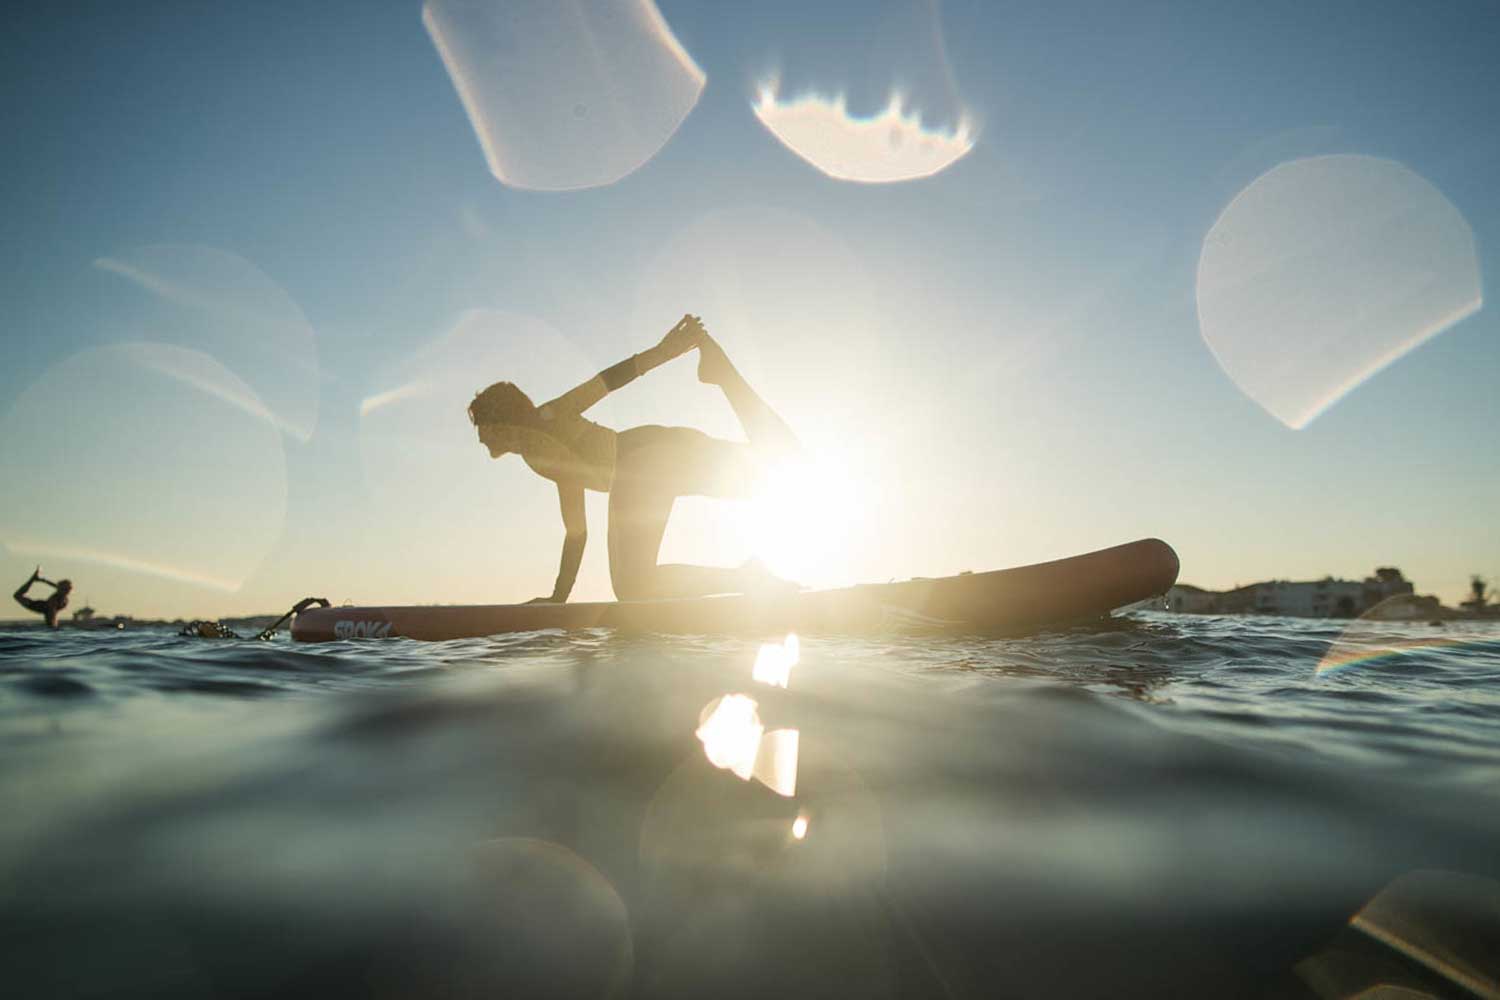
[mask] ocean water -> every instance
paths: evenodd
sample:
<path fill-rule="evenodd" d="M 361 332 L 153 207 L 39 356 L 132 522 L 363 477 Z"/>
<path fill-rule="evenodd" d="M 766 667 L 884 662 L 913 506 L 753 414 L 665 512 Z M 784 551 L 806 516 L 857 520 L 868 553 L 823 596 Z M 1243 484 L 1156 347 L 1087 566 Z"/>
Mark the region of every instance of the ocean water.
<path fill-rule="evenodd" d="M 912 635 L 859 639 L 801 636 L 798 652 L 752 640 L 548 632 L 430 644 L 393 640 L 318 645 L 182 638 L 170 631 L 0 631 L 0 964 L 9 996 L 768 996 L 1495 996 L 1500 950 L 1500 623 L 1400 624 L 1130 613 L 1107 624 L 1016 639 Z M 756 666 L 780 657 L 786 687 L 755 680 Z"/>

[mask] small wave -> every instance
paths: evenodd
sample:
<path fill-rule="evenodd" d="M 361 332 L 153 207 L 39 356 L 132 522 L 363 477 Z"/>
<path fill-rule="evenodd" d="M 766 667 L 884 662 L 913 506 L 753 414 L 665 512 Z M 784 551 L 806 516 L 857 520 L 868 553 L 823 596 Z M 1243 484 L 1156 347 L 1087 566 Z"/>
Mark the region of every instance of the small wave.
<path fill-rule="evenodd" d="M 94 695 L 94 688 L 86 683 L 60 673 L 36 674 L 22 678 L 16 686 L 29 693 L 46 697 L 63 698 L 76 698 Z"/>

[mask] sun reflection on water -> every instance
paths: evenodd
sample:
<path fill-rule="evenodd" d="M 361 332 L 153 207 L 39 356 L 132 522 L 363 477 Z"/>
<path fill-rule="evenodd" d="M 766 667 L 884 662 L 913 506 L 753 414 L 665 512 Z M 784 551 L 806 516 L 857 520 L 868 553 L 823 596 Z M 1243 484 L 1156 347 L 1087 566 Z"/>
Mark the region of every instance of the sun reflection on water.
<path fill-rule="evenodd" d="M 743 780 L 754 778 L 782 796 L 793 797 L 796 790 L 800 735 L 797 729 L 778 729 L 767 732 L 759 714 L 759 702 L 745 694 L 730 693 L 710 701 L 701 711 L 695 736 L 703 743 L 705 755 L 715 767 L 729 770 Z M 791 669 L 799 660 L 800 644 L 796 634 L 788 634 L 783 642 L 762 644 L 752 674 L 754 680 L 774 687 L 787 688 Z"/>
<path fill-rule="evenodd" d="M 706 705 L 695 735 L 703 743 L 707 759 L 717 767 L 730 770 L 745 781 L 751 777 L 764 728 L 758 714 L 757 701 L 741 694 L 728 694 Z"/>
<path fill-rule="evenodd" d="M 799 662 L 800 646 L 796 634 L 788 634 L 784 643 L 770 643 L 761 645 L 752 674 L 755 681 L 776 687 L 787 688 L 791 670 Z"/>
<path fill-rule="evenodd" d="M 799 744 L 799 732 L 794 729 L 780 729 L 767 732 L 758 714 L 758 702 L 744 694 L 728 694 L 709 703 L 700 715 L 700 724 L 694 735 L 704 744 L 705 755 L 715 767 L 728 770 L 744 780 L 756 779 L 778 794 L 788 797 L 795 795 Z"/>

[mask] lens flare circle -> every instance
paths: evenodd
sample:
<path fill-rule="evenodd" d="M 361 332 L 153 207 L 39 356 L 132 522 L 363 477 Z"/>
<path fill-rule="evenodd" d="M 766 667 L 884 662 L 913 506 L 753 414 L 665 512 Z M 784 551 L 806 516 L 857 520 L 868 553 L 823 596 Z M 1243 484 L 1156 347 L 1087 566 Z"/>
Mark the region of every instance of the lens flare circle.
<path fill-rule="evenodd" d="M 870 427 L 889 407 L 889 400 L 909 397 L 909 374 L 896 363 L 895 347 L 906 339 L 905 331 L 895 329 L 860 258 L 845 240 L 802 215 L 763 205 L 709 211 L 673 235 L 641 270 L 631 329 L 665 329 L 687 310 L 698 316 L 751 386 L 794 431 L 810 459 L 786 470 L 767 469 L 757 498 L 735 503 L 687 497 L 677 502 L 659 561 L 732 566 L 756 556 L 774 573 L 812 588 L 857 581 L 888 541 L 879 530 L 879 498 L 890 491 L 878 487 L 888 460 L 870 436 Z M 652 374 L 651 392 L 623 393 L 621 427 L 636 424 L 690 425 L 724 440 L 745 440 L 745 433 L 720 389 L 697 382 L 694 365 L 681 363 Z"/>
<path fill-rule="evenodd" d="M 825 741 L 809 740 L 802 750 L 795 803 L 703 766 L 702 757 L 684 762 L 660 786 L 643 815 L 639 840 L 638 892 L 631 904 L 638 941 L 653 941 L 652 969 L 646 992 L 665 996 L 760 995 L 884 996 L 892 993 L 891 945 L 881 897 L 887 866 L 885 826 L 878 802 L 866 784 Z M 818 833 L 810 835 L 810 816 L 818 818 Z M 725 947 L 748 939 L 755 948 Z M 800 817 L 802 838 L 795 836 Z"/>
<path fill-rule="evenodd" d="M 601 365 L 584 355 L 555 328 L 530 316 L 485 309 L 466 310 L 448 331 L 378 366 L 359 405 L 361 450 L 367 481 L 381 494 L 409 497 L 424 483 L 448 483 L 450 492 L 491 479 L 487 458 L 466 415 L 466 408 L 477 393 L 495 381 L 512 381 L 538 404 L 582 381 Z"/>
<path fill-rule="evenodd" d="M 1462 215 L 1434 186 L 1398 162 L 1360 155 L 1332 155 L 1293 160 L 1268 171 L 1237 195 L 1205 236 L 1198 266 L 1196 292 L 1200 333 L 1225 372 L 1245 394 L 1290 428 L 1301 429 L 1373 375 L 1482 307 L 1482 285 L 1474 235 Z"/>
<path fill-rule="evenodd" d="M 105 599 L 112 578 L 126 591 L 130 578 L 144 576 L 224 592 L 236 592 L 267 555 L 281 533 L 286 509 L 286 474 L 281 435 L 265 417 L 266 407 L 249 387 L 207 354 L 167 344 L 136 342 L 89 349 L 55 365 L 22 394 L 0 425 L 0 456 L 8 473 L 0 483 L 0 537 L 10 551 L 35 558 L 94 565 L 92 596 Z"/>
<path fill-rule="evenodd" d="M 758 101 L 752 105 L 755 116 L 768 131 L 789 150 L 833 179 L 872 184 L 903 182 L 937 175 L 973 150 L 977 135 L 972 121 L 965 115 L 952 130 L 924 127 L 920 113 L 905 111 L 901 94 L 893 94 L 885 110 L 864 119 L 850 114 L 842 96 L 831 98 L 810 94 L 784 101 L 778 97 L 774 82 L 760 86 Z"/>
<path fill-rule="evenodd" d="M 465 412 L 477 392 L 499 380 L 512 381 L 539 404 L 574 386 L 602 367 L 550 324 L 522 314 L 477 308 L 463 312 L 447 331 L 378 365 L 359 404 L 359 449 L 372 524 L 371 543 L 384 552 L 401 552 L 407 570 L 397 592 L 410 601 L 432 600 L 429 574 L 437 574 L 449 588 L 442 598 L 462 603 L 529 598 L 535 594 L 496 594 L 497 560 L 501 559 L 512 579 L 551 579 L 558 553 L 550 534 L 537 527 L 557 524 L 557 490 L 528 470 L 517 455 L 492 461 Z M 603 404 L 588 416 L 606 421 Z M 419 581 L 429 573 L 426 593 Z"/>
<path fill-rule="evenodd" d="M 243 257 L 208 246 L 167 244 L 136 247 L 94 260 L 93 268 L 112 279 L 111 297 L 106 305 L 108 325 L 132 339 L 173 343 L 210 355 L 253 391 L 253 407 L 248 396 L 229 401 L 302 443 L 309 441 L 317 425 L 319 406 L 319 359 L 315 333 L 298 303 L 275 281 Z"/>
<path fill-rule="evenodd" d="M 465 924 L 492 945 L 482 950 L 492 964 L 480 966 L 484 989 L 475 992 L 496 996 L 526 996 L 545 995 L 607 998 L 626 995 L 635 965 L 635 947 L 627 907 L 615 886 L 594 864 L 564 845 L 532 838 L 510 837 L 478 843 L 470 852 L 470 876 Z"/>
<path fill-rule="evenodd" d="M 674 35 L 652 0 L 427 0 L 422 19 L 453 83 L 494 177 L 511 187 L 548 191 L 572 190 L 610 185 L 642 167 L 665 145 L 697 102 L 707 78 Z"/>

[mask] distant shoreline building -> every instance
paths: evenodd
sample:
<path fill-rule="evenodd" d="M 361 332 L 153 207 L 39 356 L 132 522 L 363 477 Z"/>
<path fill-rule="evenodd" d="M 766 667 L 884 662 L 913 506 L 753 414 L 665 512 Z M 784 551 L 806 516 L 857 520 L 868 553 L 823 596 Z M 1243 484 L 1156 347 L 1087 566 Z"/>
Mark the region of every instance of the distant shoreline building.
<path fill-rule="evenodd" d="M 1354 618 L 1380 608 L 1393 618 L 1435 617 L 1442 609 L 1437 597 L 1418 597 L 1413 586 L 1396 567 L 1378 567 L 1374 574 L 1362 581 L 1349 581 L 1329 577 L 1315 581 L 1272 580 L 1221 591 L 1211 591 L 1188 584 L 1174 585 L 1165 596 L 1167 609 L 1176 612 L 1194 614 L 1256 614 L 1321 618 L 1333 617 Z"/>

